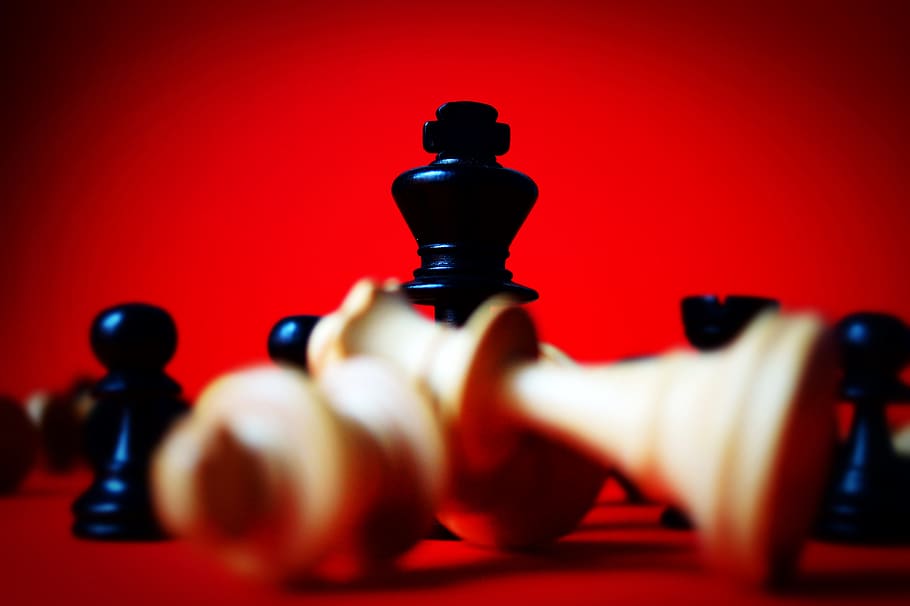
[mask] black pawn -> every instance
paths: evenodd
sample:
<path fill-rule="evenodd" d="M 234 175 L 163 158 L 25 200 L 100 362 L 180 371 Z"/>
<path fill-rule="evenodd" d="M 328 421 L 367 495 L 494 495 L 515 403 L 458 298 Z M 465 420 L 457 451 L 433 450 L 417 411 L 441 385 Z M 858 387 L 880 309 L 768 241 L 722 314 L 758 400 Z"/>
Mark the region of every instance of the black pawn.
<path fill-rule="evenodd" d="M 72 505 L 75 519 L 72 530 L 77 537 L 101 540 L 151 540 L 165 538 L 153 512 L 149 488 L 149 469 L 152 452 L 174 420 L 188 408 L 179 397 L 181 387 L 162 370 L 175 353 L 177 342 L 176 327 L 168 312 L 148 304 L 132 303 L 111 308 L 100 313 L 93 322 L 90 336 L 93 353 L 109 372 L 93 388 L 97 403 L 86 429 L 86 438 L 95 444 L 94 482 Z"/>
<path fill-rule="evenodd" d="M 723 302 L 715 295 L 699 295 L 682 298 L 681 311 L 686 337 L 690 344 L 700 351 L 712 351 L 730 344 L 759 312 L 780 307 L 775 299 L 751 296 L 728 296 Z M 661 514 L 661 525 L 674 529 L 687 530 L 692 528 L 692 523 L 685 514 L 673 507 L 668 507 Z"/>
<path fill-rule="evenodd" d="M 307 347 L 310 335 L 320 317 L 315 315 L 297 315 L 283 318 L 276 323 L 269 334 L 267 346 L 269 356 L 274 362 L 288 364 L 307 371 Z"/>
<path fill-rule="evenodd" d="M 538 193 L 537 185 L 524 174 L 502 167 L 495 158 L 508 152 L 510 141 L 509 125 L 497 122 L 498 111 L 490 105 L 466 101 L 445 103 L 436 110 L 437 121 L 425 122 L 423 134 L 423 148 L 437 157 L 430 165 L 413 169 L 402 174 L 392 183 L 392 196 L 417 242 L 421 265 L 414 273 L 414 279 L 402 286 L 413 303 L 434 305 L 436 320 L 460 326 L 485 299 L 504 292 L 520 302 L 534 301 L 539 295 L 533 290 L 515 283 L 505 265 L 511 243 L 535 203 Z"/>
<path fill-rule="evenodd" d="M 910 538 L 910 478 L 906 466 L 895 453 L 886 419 L 886 407 L 890 402 L 910 402 L 910 387 L 901 382 L 899 375 L 910 359 L 910 338 L 907 326 L 896 317 L 878 313 L 856 313 L 846 317 L 835 327 L 840 346 L 843 371 L 840 393 L 842 399 L 854 404 L 854 413 L 847 441 L 839 448 L 828 490 L 821 511 L 816 534 L 822 539 L 858 543 L 906 543 Z"/>

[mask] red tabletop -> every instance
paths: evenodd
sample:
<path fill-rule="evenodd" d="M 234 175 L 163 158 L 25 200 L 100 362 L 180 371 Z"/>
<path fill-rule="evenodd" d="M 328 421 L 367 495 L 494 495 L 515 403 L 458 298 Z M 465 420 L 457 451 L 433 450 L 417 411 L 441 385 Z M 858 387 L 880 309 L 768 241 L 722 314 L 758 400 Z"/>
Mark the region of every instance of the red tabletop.
<path fill-rule="evenodd" d="M 810 542 L 804 554 L 802 570 L 796 583 L 784 592 L 772 594 L 738 586 L 706 569 L 699 557 L 695 533 L 666 530 L 657 524 L 661 506 L 625 504 L 618 489 L 609 482 L 597 505 L 578 530 L 548 550 L 535 553 L 502 553 L 457 542 L 425 540 L 401 560 L 399 568 L 378 578 L 347 584 L 312 583 L 292 588 L 271 587 L 236 576 L 190 544 L 178 540 L 153 543 L 107 543 L 84 541 L 71 538 L 69 504 L 89 479 L 85 472 L 69 476 L 32 475 L 18 494 L 0 499 L 0 536 L 3 545 L 2 586 L 3 604 L 188 604 L 356 603 L 371 604 L 469 605 L 473 603 L 556 604 L 739 603 L 752 604 L 781 603 L 910 604 L 910 547 L 856 547 Z"/>

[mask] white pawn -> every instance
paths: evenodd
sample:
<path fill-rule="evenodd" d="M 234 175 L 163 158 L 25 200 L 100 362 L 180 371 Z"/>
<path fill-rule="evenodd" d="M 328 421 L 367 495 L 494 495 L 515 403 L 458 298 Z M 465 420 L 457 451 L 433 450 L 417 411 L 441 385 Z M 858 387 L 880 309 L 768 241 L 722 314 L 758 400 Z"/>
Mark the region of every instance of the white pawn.
<path fill-rule="evenodd" d="M 160 519 L 170 532 L 205 545 L 235 570 L 270 581 L 298 580 L 312 576 L 357 575 L 393 560 L 425 535 L 445 480 L 446 469 L 441 435 L 424 396 L 390 366 L 379 361 L 354 359 L 328 370 L 316 386 L 300 371 L 281 367 L 261 367 L 234 372 L 217 379 L 205 389 L 191 415 L 170 433 L 156 454 L 153 470 L 153 490 Z"/>
<path fill-rule="evenodd" d="M 813 316 L 767 313 L 756 319 L 730 348 L 709 354 L 680 351 L 638 362 L 588 368 L 539 362 L 536 331 L 525 310 L 498 302 L 475 314 L 461 331 L 435 324 L 415 313 L 401 295 L 364 280 L 356 284 L 338 311 L 324 318 L 314 329 L 308 351 L 310 369 L 317 374 L 329 370 L 333 363 L 353 355 L 373 355 L 392 360 L 432 391 L 451 440 L 456 465 L 479 477 L 513 460 L 530 434 L 570 446 L 619 469 L 656 500 L 675 503 L 689 513 L 699 531 L 705 550 L 716 565 L 752 582 L 767 583 L 786 577 L 793 569 L 816 508 L 833 446 L 836 363 L 832 345 L 821 322 Z M 462 487 L 455 477 L 453 500 L 443 506 L 439 517 L 450 529 L 473 541 L 502 545 L 497 524 L 509 522 L 485 508 L 497 486 L 467 482 Z M 538 508 L 538 518 L 545 519 L 549 507 L 559 519 L 563 496 L 542 485 L 536 493 L 531 484 L 523 486 L 526 509 Z M 508 541 L 514 545 L 539 538 L 512 533 Z"/>

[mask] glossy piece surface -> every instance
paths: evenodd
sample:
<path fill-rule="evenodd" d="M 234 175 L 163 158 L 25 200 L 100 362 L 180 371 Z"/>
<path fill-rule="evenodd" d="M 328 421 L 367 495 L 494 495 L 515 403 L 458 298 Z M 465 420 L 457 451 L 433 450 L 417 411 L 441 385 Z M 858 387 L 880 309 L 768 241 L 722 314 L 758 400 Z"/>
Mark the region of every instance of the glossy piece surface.
<path fill-rule="evenodd" d="M 496 122 L 499 113 L 490 105 L 467 101 L 445 103 L 436 112 L 437 120 L 425 123 L 423 139 L 424 150 L 438 155 L 432 164 L 402 173 L 392 184 L 392 194 L 418 245 L 421 266 L 414 271 L 414 279 L 403 286 L 411 302 L 435 306 L 437 320 L 456 325 L 463 324 L 478 305 L 494 294 L 505 293 L 522 302 L 534 300 L 539 296 L 534 290 L 515 283 L 505 265 L 511 243 L 535 203 L 538 193 L 536 184 L 524 174 L 502 167 L 495 159 L 508 151 L 510 134 L 508 125 Z"/>
<path fill-rule="evenodd" d="M 910 388 L 900 380 L 900 373 L 910 357 L 907 326 L 898 318 L 880 313 L 861 312 L 847 316 L 838 324 L 836 333 L 840 344 L 843 370 L 841 398 L 854 404 L 854 414 L 847 441 L 840 447 L 816 533 L 822 538 L 835 541 L 861 543 L 910 543 L 910 464 L 895 454 L 886 417 L 886 407 L 891 403 L 910 401 Z"/>
<path fill-rule="evenodd" d="M 188 407 L 179 398 L 180 386 L 163 371 L 176 349 L 177 341 L 176 326 L 167 311 L 147 304 L 131 303 L 104 310 L 96 317 L 91 330 L 91 347 L 108 372 L 93 389 L 98 403 L 87 423 L 86 436 L 93 446 L 94 480 L 86 491 L 73 503 L 72 510 L 75 516 L 72 531 L 77 537 L 100 540 L 151 540 L 165 538 L 154 515 L 148 487 L 149 465 L 151 454 L 171 424 Z"/>
<path fill-rule="evenodd" d="M 269 356 L 273 361 L 290 364 L 305 370 L 307 366 L 306 355 L 310 334 L 321 316 L 313 315 L 296 315 L 283 318 L 276 323 L 269 334 L 267 347 Z"/>

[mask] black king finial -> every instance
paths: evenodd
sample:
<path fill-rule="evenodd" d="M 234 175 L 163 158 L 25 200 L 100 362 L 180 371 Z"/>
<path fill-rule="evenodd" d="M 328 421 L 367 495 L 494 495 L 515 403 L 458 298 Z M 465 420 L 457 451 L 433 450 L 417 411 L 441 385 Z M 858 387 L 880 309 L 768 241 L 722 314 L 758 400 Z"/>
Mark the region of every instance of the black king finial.
<path fill-rule="evenodd" d="M 496 122 L 499 112 L 490 105 L 466 101 L 449 102 L 436 109 L 437 120 L 424 124 L 423 143 L 425 151 L 438 154 L 434 163 L 402 173 L 392 184 L 392 193 L 399 209 L 417 241 L 422 264 L 414 273 L 414 279 L 403 286 L 413 303 L 435 305 L 437 320 L 459 325 L 487 298 L 498 293 L 505 293 L 522 302 L 532 301 L 539 296 L 534 290 L 512 282 L 512 274 L 505 267 L 511 243 L 536 201 L 538 190 L 534 182 L 524 174 L 500 166 L 495 159 L 509 150 L 510 126 Z"/>

